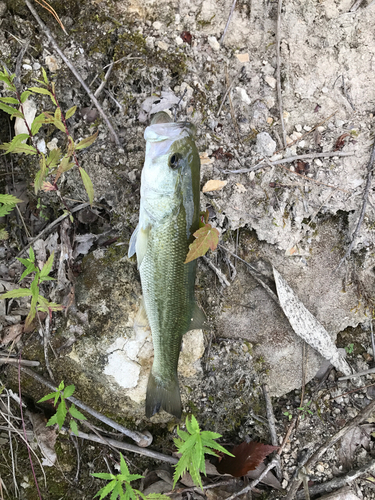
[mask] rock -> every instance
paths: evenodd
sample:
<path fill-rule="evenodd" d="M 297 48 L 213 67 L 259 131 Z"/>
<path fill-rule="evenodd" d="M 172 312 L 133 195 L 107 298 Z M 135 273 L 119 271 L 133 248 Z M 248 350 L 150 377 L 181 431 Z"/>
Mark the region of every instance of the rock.
<path fill-rule="evenodd" d="M 152 25 L 155 30 L 160 30 L 162 26 L 162 23 L 159 21 L 155 21 Z"/>
<path fill-rule="evenodd" d="M 60 69 L 61 66 L 58 60 L 55 56 L 51 55 L 49 55 L 45 57 L 45 63 L 50 71 L 53 72 L 55 72 Z"/>
<path fill-rule="evenodd" d="M 156 42 L 157 47 L 158 47 L 162 50 L 168 50 L 169 46 L 168 44 L 163 41 L 160 41 L 160 40 Z"/>
<path fill-rule="evenodd" d="M 250 98 L 247 93 L 246 90 L 240 87 L 236 87 L 237 94 L 239 95 L 242 101 L 243 102 L 248 105 L 252 104 Z"/>
<path fill-rule="evenodd" d="M 256 148 L 257 152 L 263 156 L 272 156 L 274 153 L 276 149 L 276 143 L 267 132 L 262 132 L 258 134 L 257 133 L 256 144 Z"/>
<path fill-rule="evenodd" d="M 320 500 L 360 500 L 360 499 L 353 491 L 350 486 L 346 486 L 346 487 L 340 489 L 336 491 L 320 497 Z"/>
<path fill-rule="evenodd" d="M 276 79 L 269 75 L 266 75 L 264 79 L 269 86 L 273 89 L 275 89 L 277 84 L 277 83 Z"/>
<path fill-rule="evenodd" d="M 214 51 L 219 51 L 220 49 L 220 45 L 215 36 L 209 36 L 208 38 L 208 42 L 211 47 Z"/>
<path fill-rule="evenodd" d="M 7 10 L 7 6 L 5 2 L 3 1 L 1 1 L 0 4 L 0 17 L 3 17 L 5 14 Z"/>

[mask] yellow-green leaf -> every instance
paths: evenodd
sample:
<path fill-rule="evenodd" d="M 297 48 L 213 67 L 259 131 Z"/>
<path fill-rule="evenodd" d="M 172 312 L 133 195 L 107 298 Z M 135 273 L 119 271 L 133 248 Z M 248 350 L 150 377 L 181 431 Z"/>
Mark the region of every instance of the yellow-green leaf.
<path fill-rule="evenodd" d="M 89 176 L 86 172 L 82 167 L 79 167 L 80 172 L 84 186 L 88 195 L 90 203 L 90 205 L 92 205 L 94 197 L 94 191 L 92 182 Z"/>
<path fill-rule="evenodd" d="M 205 255 L 208 249 L 215 250 L 218 244 L 219 238 L 219 232 L 216 228 L 212 228 L 210 224 L 206 224 L 198 230 L 193 234 L 196 239 L 189 247 L 189 251 L 186 258 L 185 263 L 191 262 L 201 256 Z"/>
<path fill-rule="evenodd" d="M 84 139 L 77 144 L 76 143 L 75 149 L 78 150 L 83 149 L 89 147 L 96 139 L 98 134 L 98 130 L 96 133 L 89 137 Z"/>
<path fill-rule="evenodd" d="M 74 115 L 77 109 L 77 106 L 74 106 L 70 108 L 66 113 L 66 114 L 65 118 L 68 119 Z"/>
<path fill-rule="evenodd" d="M 47 95 L 52 96 L 51 92 L 48 90 L 44 88 L 38 87 L 30 87 L 28 90 L 35 93 Z"/>

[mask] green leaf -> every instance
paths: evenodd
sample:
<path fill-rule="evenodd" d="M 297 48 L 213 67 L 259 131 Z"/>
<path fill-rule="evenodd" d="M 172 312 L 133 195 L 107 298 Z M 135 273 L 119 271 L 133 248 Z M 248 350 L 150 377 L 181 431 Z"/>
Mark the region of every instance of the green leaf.
<path fill-rule="evenodd" d="M 39 166 L 40 164 L 40 169 L 37 173 L 34 182 L 34 188 L 36 195 L 38 192 L 41 188 L 46 177 L 48 172 L 46 163 L 46 159 L 43 153 L 40 156 Z"/>
<path fill-rule="evenodd" d="M 31 291 L 28 289 L 19 288 L 17 289 L 11 290 L 1 295 L 0 294 L 0 299 L 15 298 L 30 296 L 32 295 Z"/>
<path fill-rule="evenodd" d="M 19 101 L 17 99 L 10 97 L 1 97 L 0 100 L 0 102 L 6 103 L 19 105 Z"/>
<path fill-rule="evenodd" d="M 30 286 L 30 290 L 32 295 L 32 298 L 35 299 L 35 306 L 39 295 L 38 276 L 38 272 L 37 272 L 35 277 Z"/>
<path fill-rule="evenodd" d="M 35 254 L 32 247 L 29 247 L 29 255 L 30 261 L 35 262 Z"/>
<path fill-rule="evenodd" d="M 72 405 L 69 410 L 69 411 L 72 416 L 73 417 L 79 420 L 87 420 L 85 416 L 78 410 L 76 408 L 74 405 Z"/>
<path fill-rule="evenodd" d="M 47 122 L 44 121 L 46 120 L 45 113 L 41 113 L 41 114 L 34 118 L 34 119 L 31 126 L 31 131 L 32 135 L 36 135 L 43 124 Z"/>
<path fill-rule="evenodd" d="M 164 495 L 160 493 L 151 493 L 144 497 L 148 500 L 170 500 L 171 497 Z"/>
<path fill-rule="evenodd" d="M 31 94 L 31 92 L 27 90 L 23 92 L 22 93 L 20 97 L 21 103 L 23 104 Z"/>
<path fill-rule="evenodd" d="M 96 139 L 98 135 L 98 130 L 96 133 L 89 137 L 84 139 L 77 144 L 76 143 L 75 149 L 78 150 L 86 148 L 90 146 Z"/>
<path fill-rule="evenodd" d="M 189 251 L 185 260 L 185 264 L 190 262 L 196 259 L 201 256 L 205 255 L 210 248 L 212 251 L 216 249 L 219 239 L 219 232 L 216 228 L 212 228 L 210 224 L 207 224 L 203 227 L 202 227 L 195 232 L 193 236 L 197 239 L 189 246 Z"/>
<path fill-rule="evenodd" d="M 61 149 L 59 148 L 49 151 L 51 152 L 49 153 L 46 161 L 47 165 L 47 168 L 51 169 L 56 167 L 60 158 L 61 154 Z"/>
<path fill-rule="evenodd" d="M 50 426 L 57 424 L 57 414 L 56 414 L 52 416 L 49 420 L 46 425 L 47 427 Z"/>
<path fill-rule="evenodd" d="M 72 107 L 67 111 L 65 116 L 66 120 L 68 119 L 74 115 L 77 109 L 77 106 L 74 106 Z"/>
<path fill-rule="evenodd" d="M 70 426 L 72 433 L 76 435 L 77 436 L 79 436 L 78 426 L 75 420 L 71 420 L 70 422 Z"/>
<path fill-rule="evenodd" d="M 15 148 L 18 146 L 22 146 L 22 142 L 26 140 L 30 137 L 29 134 L 25 133 L 26 134 L 19 134 L 14 137 L 10 143 L 7 143 L 9 146 L 6 151 L 6 153 L 14 152 Z"/>
<path fill-rule="evenodd" d="M 63 391 L 65 386 L 64 385 L 64 381 L 62 380 L 59 385 L 58 388 L 59 391 Z"/>
<path fill-rule="evenodd" d="M 112 481 L 105 486 L 105 487 L 98 491 L 94 498 L 100 495 L 100 496 L 99 500 L 101 500 L 106 496 L 116 487 L 117 483 L 117 481 L 116 480 L 112 480 Z M 93 476 L 96 474 L 92 474 Z"/>
<path fill-rule="evenodd" d="M 7 113 L 11 115 L 19 116 L 23 117 L 22 113 L 18 110 L 12 107 L 7 105 L 0 102 L 0 109 Z"/>
<path fill-rule="evenodd" d="M 0 228 L 0 241 L 4 241 L 8 239 L 9 238 L 9 234 L 4 228 Z M 1 212 L 1 207 L 0 209 L 0 214 Z M 1 214 L 0 216 L 1 218 Z"/>
<path fill-rule="evenodd" d="M 22 274 L 19 281 L 20 283 L 25 277 L 33 272 L 37 271 L 36 270 L 34 263 L 31 262 L 26 268 Z"/>
<path fill-rule="evenodd" d="M 92 476 L 100 479 L 107 480 L 115 479 L 116 477 L 115 475 L 106 473 L 91 473 Z"/>
<path fill-rule="evenodd" d="M 66 416 L 67 412 L 66 405 L 64 400 L 61 400 L 61 401 L 57 409 L 56 415 L 57 417 L 57 421 L 60 430 L 64 423 Z"/>
<path fill-rule="evenodd" d="M 63 394 L 64 398 L 65 398 L 71 397 L 75 390 L 75 386 L 72 384 L 70 385 L 65 387 L 64 390 Z"/>
<path fill-rule="evenodd" d="M 64 124 L 63 125 L 62 121 L 55 119 L 53 122 L 56 128 L 65 133 L 66 133 L 66 130 Z"/>
<path fill-rule="evenodd" d="M 4 204 L 5 205 L 14 205 L 18 203 L 22 203 L 23 201 L 12 195 L 8 194 L 0 194 L 0 203 Z"/>
<path fill-rule="evenodd" d="M 92 182 L 89 176 L 86 172 L 82 167 L 79 167 L 80 172 L 84 186 L 88 195 L 89 200 L 91 206 L 93 203 L 94 195 L 94 191 Z"/>
<path fill-rule="evenodd" d="M 40 277 L 47 277 L 51 270 L 53 265 L 54 255 L 54 250 L 44 265 L 40 273 Z"/>
<path fill-rule="evenodd" d="M 46 88 L 36 87 L 30 87 L 28 90 L 35 93 L 40 94 L 42 94 L 52 96 L 52 93 L 48 90 Z"/>
<path fill-rule="evenodd" d="M 128 467 L 124 458 L 122 454 L 120 454 L 120 469 L 121 473 L 125 476 L 129 476 L 130 474 Z"/>
<path fill-rule="evenodd" d="M 43 402 L 48 400 L 53 399 L 55 398 L 56 394 L 59 394 L 59 392 L 52 392 L 54 393 L 50 393 L 43 397 L 39 400 L 38 399 L 38 403 Z"/>
<path fill-rule="evenodd" d="M 26 267 L 28 267 L 30 263 L 34 262 L 33 261 L 29 259 L 19 258 L 17 256 L 17 260 L 18 260 Z"/>
<path fill-rule="evenodd" d="M 7 143 L 0 145 L 0 149 L 2 149 L 6 150 L 4 154 L 8 154 L 10 152 L 19 153 L 23 153 L 27 155 L 36 155 L 37 153 L 37 149 L 32 146 L 26 144 L 22 144 L 22 143 L 15 145 L 10 151 L 9 148 L 11 143 Z M 21 134 L 25 136 L 27 134 Z"/>
<path fill-rule="evenodd" d="M 41 70 L 42 68 L 42 73 L 44 82 L 47 86 L 49 83 L 49 81 L 45 70 L 42 66 Z"/>

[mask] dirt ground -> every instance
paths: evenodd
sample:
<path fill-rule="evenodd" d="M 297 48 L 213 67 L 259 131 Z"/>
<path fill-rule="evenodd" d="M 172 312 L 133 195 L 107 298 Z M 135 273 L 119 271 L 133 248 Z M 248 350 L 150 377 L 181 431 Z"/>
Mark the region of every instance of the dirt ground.
<path fill-rule="evenodd" d="M 178 421 L 164 413 L 148 421 L 144 415 L 145 386 L 153 355 L 150 334 L 132 331 L 141 289 L 135 261 L 127 258 L 130 235 L 138 222 L 140 179 L 145 150 L 144 131 L 153 113 L 167 109 L 177 121 L 190 120 L 197 128 L 196 142 L 201 158 L 201 210 L 209 211 L 209 223 L 220 231 L 220 247 L 199 261 L 195 297 L 208 317 L 208 328 L 185 337 L 179 368 L 184 415 L 195 414 L 202 428 L 220 433 L 228 447 L 248 440 L 282 446 L 280 462 L 251 492 L 259 498 L 304 498 L 303 490 L 293 492 L 302 477 L 311 497 L 335 500 L 375 499 L 374 412 L 365 410 L 375 399 L 373 335 L 375 264 L 375 200 L 373 176 L 375 93 L 375 2 L 371 0 L 290 0 L 281 2 L 265 0 L 117 1 L 51 1 L 66 31 L 39 4 L 32 4 L 44 27 L 23 0 L 0 0 L 0 63 L 18 76 L 20 90 L 39 85 L 44 67 L 64 113 L 75 105 L 78 111 L 66 123 L 75 144 L 97 132 L 95 143 L 77 153 L 77 160 L 92 181 L 95 200 L 90 208 L 82 174 L 76 165 L 54 182 L 57 170 L 48 172 L 45 186 L 36 193 L 35 176 L 40 167 L 36 158 L 25 154 L 0 155 L 0 193 L 14 194 L 23 202 L 0 222 L 0 228 L 9 234 L 0 247 L 0 292 L 16 289 L 25 267 L 17 259 L 30 243 L 41 267 L 54 251 L 53 281 L 41 284 L 42 295 L 65 308 L 24 327 L 30 304 L 29 296 L 0 302 L 0 361 L 9 355 L 40 363 L 29 368 L 46 379 L 75 385 L 77 398 L 124 427 L 153 435 L 152 449 L 172 457 Z M 116 471 L 118 453 L 106 445 L 61 433 L 44 435 L 44 422 L 53 415 L 52 405 L 36 402 L 51 390 L 14 364 L 0 364 L 0 498 L 38 499 L 37 482 L 42 499 L 91 499 L 104 484 L 90 473 Z M 172 464 L 124 451 L 131 473 L 147 476 L 138 486 L 145 494 L 171 492 Z M 219 485 L 198 492 L 185 477 L 171 497 L 225 499 L 239 492 L 261 473 L 259 469 L 239 478 L 209 474 L 204 486 Z M 46 123 L 36 134 L 35 145 L 47 151 L 68 146 L 66 132 Z M 104 83 L 96 98 L 116 135 L 111 134 L 108 125 L 46 34 L 46 27 L 93 94 Z M 0 109 L 0 145 L 14 137 L 14 119 Z M 56 110 L 48 95 L 35 94 L 27 100 L 33 100 L 36 114 Z M 278 271 L 294 296 L 284 305 L 275 278 Z M 297 333 L 289 301 L 310 324 Z M 354 372 L 367 372 L 359 378 L 340 380 L 346 368 Z M 40 464 L 48 453 L 57 454 L 52 467 Z M 332 360 L 335 355 L 347 357 L 341 372 Z M 122 440 L 110 427 L 100 424 L 107 437 Z M 313 453 L 327 441 L 327 450 L 315 459 Z M 34 473 L 24 439 L 31 443 Z M 328 440 L 341 429 L 343 435 L 332 444 Z M 31 287 L 31 275 L 22 280 L 21 287 Z M 0 97 L 10 97 L 4 86 L 0 88 Z M 24 406 L 21 415 L 19 400 L 20 387 Z M 48 444 L 43 454 L 40 447 L 43 438 Z M 323 331 L 324 339 L 314 336 L 315 330 Z M 80 432 L 94 433 L 80 424 Z"/>

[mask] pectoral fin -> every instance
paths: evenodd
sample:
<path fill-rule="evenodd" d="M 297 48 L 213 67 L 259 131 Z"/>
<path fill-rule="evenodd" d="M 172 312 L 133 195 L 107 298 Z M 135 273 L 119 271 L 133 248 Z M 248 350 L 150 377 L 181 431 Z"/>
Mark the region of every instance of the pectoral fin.
<path fill-rule="evenodd" d="M 134 325 L 133 325 L 135 332 L 139 329 L 146 329 L 150 328 L 149 325 L 143 297 L 142 297 L 140 302 L 140 306 L 137 314 L 134 321 Z"/>
<path fill-rule="evenodd" d="M 136 245 L 136 249 L 138 268 L 140 267 L 147 250 L 148 243 L 150 231 L 150 226 L 148 226 L 144 229 L 140 228 L 138 232 Z"/>
<path fill-rule="evenodd" d="M 190 323 L 188 327 L 188 330 L 201 329 L 203 328 L 205 324 L 207 319 L 204 312 L 198 306 L 194 301 L 194 303 L 192 309 L 191 319 Z"/>
<path fill-rule="evenodd" d="M 129 258 L 133 256 L 135 254 L 136 250 L 137 237 L 139 230 L 139 223 L 136 227 L 136 228 L 132 234 L 131 237 L 129 244 L 128 256 Z"/>

